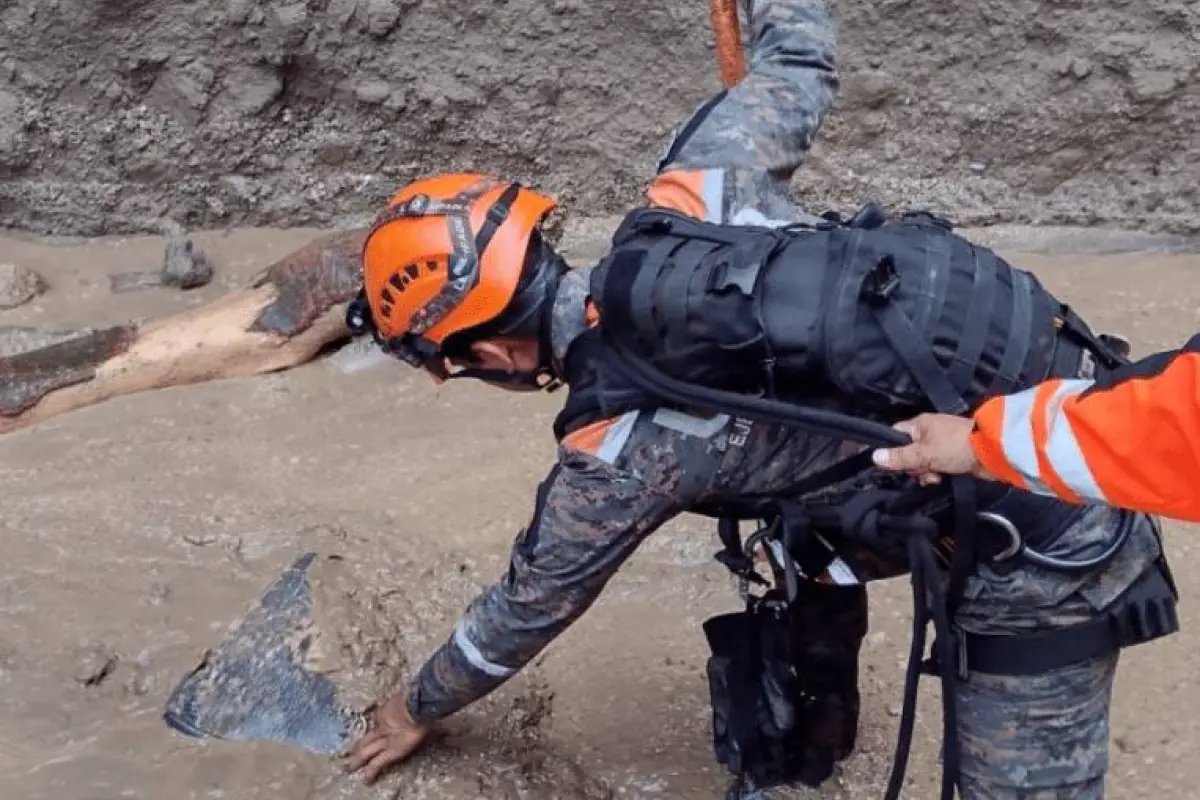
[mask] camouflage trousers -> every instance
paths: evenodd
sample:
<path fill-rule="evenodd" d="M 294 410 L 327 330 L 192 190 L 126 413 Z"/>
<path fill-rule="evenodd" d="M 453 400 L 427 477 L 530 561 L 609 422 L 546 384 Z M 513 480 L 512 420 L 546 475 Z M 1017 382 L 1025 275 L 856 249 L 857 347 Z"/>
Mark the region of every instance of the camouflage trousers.
<path fill-rule="evenodd" d="M 1116 654 L 1036 676 L 1016 677 L 974 674 L 958 688 L 958 734 L 962 761 L 960 796 L 965 800 L 1100 800 L 1103 796 L 1108 760 L 1110 697 L 1118 659 Z"/>
<path fill-rule="evenodd" d="M 1109 720 L 1112 690 L 1120 654 L 1115 653 L 1033 676 L 1005 676 L 971 672 L 958 686 L 958 730 L 961 759 L 960 794 L 964 800 L 1097 800 L 1103 797 L 1109 754 Z M 1069 575 L 1025 565 L 1004 575 L 984 567 L 969 582 L 956 622 L 964 629 L 982 634 L 1012 634 L 1065 627 L 1093 619 L 1105 612 L 1130 585 L 1155 564 L 1161 552 L 1157 531 L 1150 517 L 1103 507 L 1089 508 L 1054 542 L 1055 554 L 1072 560 L 1089 557 L 1104 549 L 1123 527 L 1132 529 L 1127 543 L 1112 562 L 1090 573 Z"/>

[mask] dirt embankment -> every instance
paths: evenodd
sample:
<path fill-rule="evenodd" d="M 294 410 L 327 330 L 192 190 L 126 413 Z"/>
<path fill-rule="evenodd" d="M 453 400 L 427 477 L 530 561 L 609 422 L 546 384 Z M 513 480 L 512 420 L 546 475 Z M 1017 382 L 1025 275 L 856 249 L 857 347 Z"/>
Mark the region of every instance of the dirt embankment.
<path fill-rule="evenodd" d="M 192 228 L 248 224 L 326 225 L 371 210 L 400 182 L 432 168 L 478 168 L 537 182 L 592 213 L 613 212 L 633 199 L 677 122 L 718 86 L 706 7 L 691 0 L 632 5 L 614 0 L 511 0 L 472 4 L 448 0 L 311 0 L 270 4 L 173 0 L 48 0 L 37 3 L 0 3 L 0 224 L 43 232 L 88 234 L 145 230 L 144 217 L 169 215 Z M 832 3 L 841 31 L 842 94 L 799 184 L 815 204 L 844 206 L 870 196 L 886 202 L 930 204 L 969 224 L 1003 221 L 1113 224 L 1179 232 L 1199 230 L 1200 11 L 1188 0 L 1034 2 L 1030 0 L 857 0 Z"/>

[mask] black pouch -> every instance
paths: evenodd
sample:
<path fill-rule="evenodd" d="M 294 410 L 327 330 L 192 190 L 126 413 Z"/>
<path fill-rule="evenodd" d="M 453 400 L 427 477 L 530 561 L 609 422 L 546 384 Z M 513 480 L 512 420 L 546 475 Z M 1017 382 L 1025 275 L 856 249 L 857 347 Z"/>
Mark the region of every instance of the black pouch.
<path fill-rule="evenodd" d="M 860 702 L 857 684 L 858 655 L 866 629 L 866 593 L 864 587 L 837 587 L 802 582 L 795 603 L 787 605 L 778 589 L 748 600 L 746 611 L 713 617 L 703 625 L 712 654 L 707 666 L 713 715 L 713 737 L 715 756 L 748 790 L 798 782 L 816 788 L 833 774 L 834 764 L 852 753 L 857 730 Z"/>

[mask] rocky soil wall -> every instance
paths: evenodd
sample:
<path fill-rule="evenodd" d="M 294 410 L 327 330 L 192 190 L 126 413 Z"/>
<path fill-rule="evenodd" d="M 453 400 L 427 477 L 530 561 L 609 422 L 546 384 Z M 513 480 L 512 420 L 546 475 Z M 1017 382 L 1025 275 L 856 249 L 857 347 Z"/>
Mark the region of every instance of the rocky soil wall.
<path fill-rule="evenodd" d="M 374 209 L 399 183 L 427 170 L 462 168 L 498 171 L 539 184 L 591 213 L 612 213 L 634 200 L 676 123 L 718 86 L 706 4 L 697 0 L 316 0 L 264 3 L 242 0 L 0 0 L 0 224 L 57 235 L 145 230 L 147 218 L 169 216 L 190 227 L 336 224 Z M 865 198 L 934 207 L 972 225 L 1000 221 L 1111 225 L 1177 232 L 1200 231 L 1200 7 L 1190 0 L 834 0 L 841 36 L 842 95 L 797 186 L 816 204 L 843 207 Z"/>

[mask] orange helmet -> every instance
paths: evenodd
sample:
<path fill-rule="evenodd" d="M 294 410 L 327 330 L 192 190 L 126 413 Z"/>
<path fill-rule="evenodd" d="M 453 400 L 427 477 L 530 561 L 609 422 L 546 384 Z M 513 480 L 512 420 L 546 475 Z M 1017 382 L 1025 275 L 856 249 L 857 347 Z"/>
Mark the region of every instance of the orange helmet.
<path fill-rule="evenodd" d="M 375 219 L 363 245 L 363 290 L 347 317 L 353 330 L 369 328 L 384 349 L 410 363 L 446 377 L 441 348 L 449 336 L 491 322 L 509 307 L 520 283 L 532 234 L 557 202 L 522 186 L 475 173 L 454 173 L 416 181 L 397 193 Z"/>

